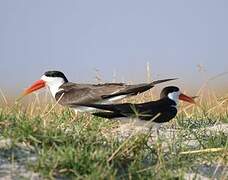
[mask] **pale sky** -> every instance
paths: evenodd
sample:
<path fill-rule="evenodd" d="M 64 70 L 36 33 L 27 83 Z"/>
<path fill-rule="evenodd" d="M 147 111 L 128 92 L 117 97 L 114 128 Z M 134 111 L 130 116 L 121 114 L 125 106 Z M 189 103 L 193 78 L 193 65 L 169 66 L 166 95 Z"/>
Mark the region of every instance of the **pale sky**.
<path fill-rule="evenodd" d="M 197 87 L 202 83 L 202 76 L 197 70 L 197 64 L 202 64 L 206 70 L 207 76 L 211 76 L 228 71 L 228 0 L 193 0 L 189 1 L 179 0 L 137 0 L 94 0 L 0 0 L 0 88 L 18 93 L 37 79 L 47 70 L 60 70 L 66 73 L 69 80 L 80 82 L 95 82 L 95 69 L 99 69 L 101 75 L 104 81 L 112 81 L 113 71 L 116 71 L 117 81 L 130 81 L 137 83 L 146 82 L 146 63 L 150 62 L 153 78 L 179 77 L 182 85 L 190 87 L 191 85 Z M 228 84 L 227 75 L 215 82 L 217 86 Z"/>

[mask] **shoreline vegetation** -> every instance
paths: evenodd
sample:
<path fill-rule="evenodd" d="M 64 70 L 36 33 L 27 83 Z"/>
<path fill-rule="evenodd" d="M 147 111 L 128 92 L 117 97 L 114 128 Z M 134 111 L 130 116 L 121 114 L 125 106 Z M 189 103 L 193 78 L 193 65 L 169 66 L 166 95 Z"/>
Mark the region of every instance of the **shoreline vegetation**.
<path fill-rule="evenodd" d="M 1 91 L 2 106 L 0 109 L 0 178 L 50 179 L 171 179 L 175 178 L 180 179 L 200 179 L 204 178 L 217 179 L 228 179 L 228 94 L 218 97 L 205 83 L 196 95 L 199 106 L 180 104 L 178 116 L 162 126 L 158 137 L 154 128 L 148 130 L 147 127 L 130 123 L 125 123 L 94 117 L 86 113 L 79 113 L 76 115 L 72 110 L 56 105 L 47 92 L 42 97 L 37 94 L 30 96 L 28 105 L 25 106 L 20 102 L 11 106 Z M 124 100 L 124 102 L 141 102 L 156 99 L 155 92 L 157 88 L 132 98 Z"/>

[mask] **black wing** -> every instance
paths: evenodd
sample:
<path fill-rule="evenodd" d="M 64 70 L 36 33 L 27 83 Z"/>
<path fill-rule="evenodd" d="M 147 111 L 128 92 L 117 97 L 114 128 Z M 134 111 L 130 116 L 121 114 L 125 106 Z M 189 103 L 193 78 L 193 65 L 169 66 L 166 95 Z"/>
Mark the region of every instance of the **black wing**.
<path fill-rule="evenodd" d="M 170 107 L 161 113 L 160 112 L 159 116 L 154 119 L 153 122 L 160 123 L 168 122 L 169 121 L 175 117 L 177 113 L 177 109 L 176 108 L 171 106 L 172 107 Z"/>
<path fill-rule="evenodd" d="M 171 119 L 176 115 L 177 111 L 175 107 L 172 106 L 176 103 L 167 98 L 164 98 L 157 101 L 153 101 L 139 104 L 123 103 L 125 104 L 78 104 L 81 106 L 91 107 L 95 108 L 99 110 L 104 110 L 101 112 L 97 112 L 92 114 L 96 116 L 112 119 L 110 118 L 131 117 L 137 117 L 142 120 L 150 120 L 155 117 L 157 117 L 152 121 L 159 122 L 165 122 Z"/>
<path fill-rule="evenodd" d="M 114 93 L 120 89 L 123 89 L 125 85 L 121 83 L 111 83 L 92 85 L 94 84 L 82 84 L 70 83 L 66 83 L 59 87 L 60 91 L 56 93 L 55 98 L 57 101 L 61 96 L 61 98 L 59 101 L 59 103 L 63 105 L 67 105 L 79 103 L 95 103 L 103 100 L 102 96 L 107 94 L 111 94 Z"/>
<path fill-rule="evenodd" d="M 127 85 L 125 89 L 119 91 L 119 92 L 108 95 L 106 95 L 102 96 L 103 99 L 107 99 L 123 95 L 133 96 L 146 91 L 152 88 L 157 84 L 158 84 L 169 81 L 178 79 L 176 78 L 172 78 L 170 79 L 165 79 L 154 81 L 150 83 L 145 83 L 133 85 Z"/>
<path fill-rule="evenodd" d="M 117 118 L 126 117 L 121 114 L 113 112 L 96 112 L 91 115 L 93 115 L 99 117 L 110 119 Z"/>
<path fill-rule="evenodd" d="M 56 93 L 55 98 L 57 100 L 61 97 L 59 101 L 60 104 L 65 105 L 72 105 L 82 103 L 88 104 L 97 103 L 97 102 L 111 98 L 117 97 L 123 95 L 129 96 L 138 94 L 148 90 L 153 87 L 156 84 L 162 83 L 167 81 L 176 80 L 174 79 L 164 79 L 162 80 L 154 81 L 150 83 L 146 83 L 135 85 L 128 85 L 121 83 L 116 83 L 94 84 L 83 84 L 69 83 L 71 82 L 65 83 L 60 86 L 60 91 Z"/>

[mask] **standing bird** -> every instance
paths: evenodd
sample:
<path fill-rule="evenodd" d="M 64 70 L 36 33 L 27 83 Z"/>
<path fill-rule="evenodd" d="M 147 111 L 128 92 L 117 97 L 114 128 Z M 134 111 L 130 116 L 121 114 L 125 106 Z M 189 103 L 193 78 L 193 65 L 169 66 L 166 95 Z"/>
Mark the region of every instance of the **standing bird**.
<path fill-rule="evenodd" d="M 37 81 L 24 91 L 22 97 L 31 93 L 37 90 L 47 86 L 49 89 L 52 95 L 58 103 L 64 106 L 68 106 L 75 103 L 73 108 L 77 111 L 90 111 L 95 108 L 91 108 L 82 106 L 75 104 L 88 104 L 98 103 L 102 104 L 110 102 L 124 98 L 130 96 L 136 95 L 140 93 L 144 92 L 152 88 L 157 84 L 177 79 L 176 78 L 172 79 L 166 79 L 154 81 L 150 83 L 145 83 L 133 85 L 129 85 L 122 83 L 115 83 L 93 84 L 80 84 L 69 82 L 63 73 L 59 71 L 46 71 L 39 81 Z"/>
<path fill-rule="evenodd" d="M 129 103 L 119 104 L 71 104 L 70 106 L 72 107 L 80 105 L 81 106 L 90 107 L 94 108 L 98 110 L 102 110 L 104 111 L 92 113 L 94 114 L 93 115 L 101 117 L 110 119 L 117 118 L 120 120 L 123 118 L 136 118 L 140 120 L 146 121 L 150 121 L 151 120 L 156 123 L 162 123 L 170 121 L 170 120 L 176 116 L 177 112 L 177 107 L 179 100 L 187 101 L 187 102 L 191 103 L 195 103 L 194 99 L 191 97 L 187 96 L 182 93 L 181 92 L 179 88 L 174 86 L 169 86 L 167 87 L 166 87 L 162 90 L 160 95 L 160 99 L 156 101 L 152 101 L 144 103 L 136 104 Z"/>

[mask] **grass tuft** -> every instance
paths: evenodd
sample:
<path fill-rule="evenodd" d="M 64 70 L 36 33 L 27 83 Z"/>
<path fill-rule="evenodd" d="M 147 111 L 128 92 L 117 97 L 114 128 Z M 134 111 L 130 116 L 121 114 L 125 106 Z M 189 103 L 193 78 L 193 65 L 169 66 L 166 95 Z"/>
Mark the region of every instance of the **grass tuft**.
<path fill-rule="evenodd" d="M 228 120 L 227 97 L 219 98 L 211 95 L 210 102 L 205 103 L 205 101 L 199 99 L 200 104 L 198 107 L 190 106 L 180 106 L 180 112 L 177 117 L 165 125 L 158 138 L 153 134 L 143 131 L 136 133 L 131 133 L 126 136 L 116 133 L 116 129 L 122 125 L 117 122 L 94 117 L 88 114 L 80 114 L 76 116 L 72 110 L 56 106 L 53 110 L 50 104 L 44 108 L 37 99 L 25 109 L 19 103 L 13 107 L 7 107 L 0 109 L 0 159 L 9 164 L 23 167 L 27 171 L 38 173 L 40 177 L 45 178 L 107 179 L 181 179 L 198 176 L 202 177 L 222 179 L 227 179 L 228 161 L 228 130 Z M 142 95 L 140 101 L 144 100 Z M 136 98 L 133 102 L 137 102 Z"/>

